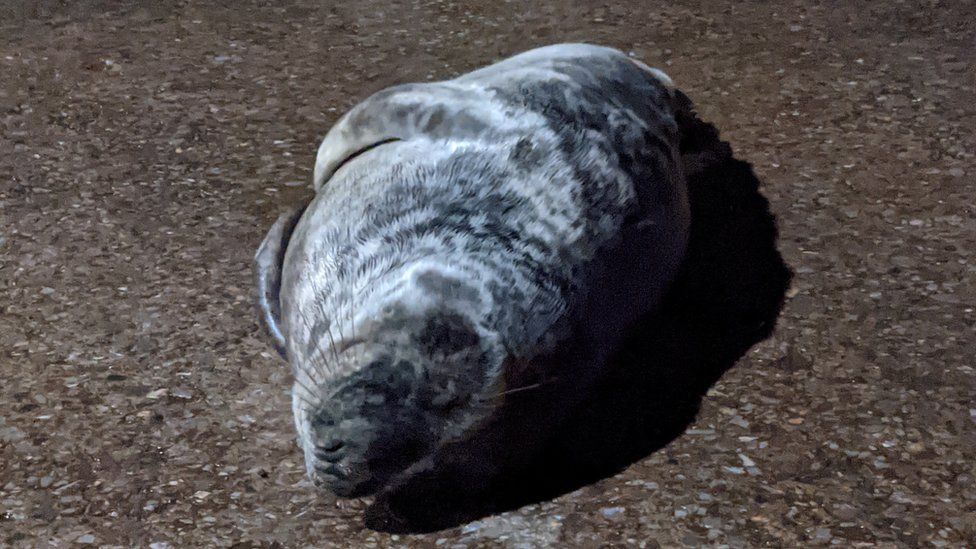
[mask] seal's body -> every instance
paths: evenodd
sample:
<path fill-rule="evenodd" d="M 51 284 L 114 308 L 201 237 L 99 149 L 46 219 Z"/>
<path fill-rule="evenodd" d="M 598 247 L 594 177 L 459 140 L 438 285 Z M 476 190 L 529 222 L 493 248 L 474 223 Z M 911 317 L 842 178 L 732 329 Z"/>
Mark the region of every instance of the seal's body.
<path fill-rule="evenodd" d="M 321 143 L 315 167 L 315 196 L 303 211 L 280 218 L 256 255 L 263 320 L 295 372 L 294 409 L 296 426 L 311 478 L 341 495 L 369 494 L 442 445 L 472 435 L 512 396 L 553 379 L 571 380 L 572 391 L 585 393 L 632 323 L 654 309 L 682 261 L 688 238 L 689 214 L 676 113 L 681 97 L 665 75 L 607 47 L 567 44 L 533 50 L 449 81 L 398 86 L 374 94 L 341 118 Z M 574 395 L 567 395 L 561 406 L 570 406 Z"/>

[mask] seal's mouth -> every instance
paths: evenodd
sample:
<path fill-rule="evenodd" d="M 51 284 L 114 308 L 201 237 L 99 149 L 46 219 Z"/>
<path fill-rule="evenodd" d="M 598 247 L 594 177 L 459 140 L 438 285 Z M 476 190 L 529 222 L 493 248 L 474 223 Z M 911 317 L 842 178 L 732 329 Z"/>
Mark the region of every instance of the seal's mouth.
<path fill-rule="evenodd" d="M 342 470 L 339 466 L 333 463 L 320 463 L 315 466 L 315 470 L 318 475 L 322 477 L 338 479 L 339 480 L 344 480 L 348 478 L 347 473 Z"/>
<path fill-rule="evenodd" d="M 334 456 L 327 460 L 316 456 L 311 471 L 310 478 L 315 486 L 329 491 L 340 497 L 356 497 L 372 493 L 379 485 L 378 480 L 367 468 L 359 464 L 354 465 L 345 457 Z"/>
<path fill-rule="evenodd" d="M 342 497 L 357 497 L 370 495 L 389 483 L 392 479 L 420 460 L 429 451 L 420 440 L 399 440 L 395 443 L 379 446 L 373 445 L 365 453 L 369 456 L 364 460 L 360 461 L 353 450 L 343 448 L 339 450 L 329 451 L 316 450 L 313 454 L 314 463 L 311 478 L 316 487 L 322 488 Z"/>

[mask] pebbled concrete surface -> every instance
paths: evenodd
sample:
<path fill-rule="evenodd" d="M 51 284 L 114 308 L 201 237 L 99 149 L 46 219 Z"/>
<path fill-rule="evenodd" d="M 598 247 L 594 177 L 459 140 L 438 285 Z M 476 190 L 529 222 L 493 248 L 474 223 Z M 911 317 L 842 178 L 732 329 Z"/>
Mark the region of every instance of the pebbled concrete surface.
<path fill-rule="evenodd" d="M 975 32 L 976 4 L 968 0 L 889 3 L 626 1 L 608 4 L 365 0 L 357 2 L 1 2 L 0 23 L 0 545 L 23 546 L 456 546 L 798 546 L 958 547 L 976 543 L 976 414 L 974 373 L 976 306 Z M 756 348 L 712 390 L 695 425 L 680 439 L 621 474 L 545 503 L 427 536 L 388 536 L 361 528 L 362 501 L 333 501 L 310 490 L 294 443 L 288 401 L 289 373 L 259 337 L 250 302 L 250 256 L 281 205 L 306 194 L 317 141 L 336 117 L 366 94 L 394 83 L 447 77 L 535 45 L 572 40 L 600 42 L 624 49 L 667 71 L 760 174 L 781 226 L 783 254 L 798 273 L 776 336 Z"/>

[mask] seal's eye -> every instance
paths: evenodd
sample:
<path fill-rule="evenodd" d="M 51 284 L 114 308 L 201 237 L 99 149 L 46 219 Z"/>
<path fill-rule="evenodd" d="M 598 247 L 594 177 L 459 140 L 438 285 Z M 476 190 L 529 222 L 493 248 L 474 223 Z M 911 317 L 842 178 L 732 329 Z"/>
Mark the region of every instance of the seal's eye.
<path fill-rule="evenodd" d="M 463 317 L 455 314 L 448 315 L 436 315 L 428 318 L 424 327 L 418 335 L 417 340 L 430 356 L 440 355 L 445 356 L 457 353 L 478 344 L 480 338 Z"/>
<path fill-rule="evenodd" d="M 341 396 L 351 401 L 357 401 L 367 405 L 378 406 L 393 402 L 400 402 L 406 399 L 412 392 L 415 381 L 412 364 L 401 360 L 395 362 L 387 357 L 371 361 L 362 367 L 355 379 L 350 382 Z"/>

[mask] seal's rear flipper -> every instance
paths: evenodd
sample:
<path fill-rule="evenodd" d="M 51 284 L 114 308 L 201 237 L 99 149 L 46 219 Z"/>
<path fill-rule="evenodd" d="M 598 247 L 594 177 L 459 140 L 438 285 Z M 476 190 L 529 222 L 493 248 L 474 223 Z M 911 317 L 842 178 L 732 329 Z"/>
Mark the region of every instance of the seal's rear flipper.
<path fill-rule="evenodd" d="M 282 264 L 287 246 L 295 227 L 305 210 L 307 204 L 281 214 L 269 230 L 258 250 L 254 259 L 255 279 L 257 290 L 258 317 L 278 353 L 285 359 L 285 339 L 280 327 L 280 305 L 279 298 Z"/>

